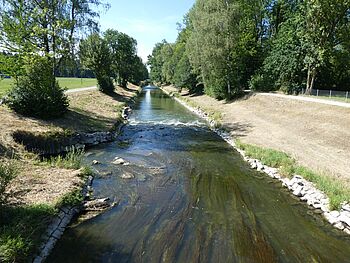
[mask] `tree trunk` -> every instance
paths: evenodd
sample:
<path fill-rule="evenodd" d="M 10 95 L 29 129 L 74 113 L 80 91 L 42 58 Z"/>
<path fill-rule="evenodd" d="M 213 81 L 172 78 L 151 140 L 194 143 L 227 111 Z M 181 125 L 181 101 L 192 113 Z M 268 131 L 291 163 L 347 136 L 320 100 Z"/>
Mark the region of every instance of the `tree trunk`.
<path fill-rule="evenodd" d="M 307 79 L 307 83 L 306 92 L 304 92 L 308 95 L 311 95 L 312 91 L 314 87 L 314 84 L 316 76 L 316 69 L 312 69 L 311 67 L 308 68 Z"/>

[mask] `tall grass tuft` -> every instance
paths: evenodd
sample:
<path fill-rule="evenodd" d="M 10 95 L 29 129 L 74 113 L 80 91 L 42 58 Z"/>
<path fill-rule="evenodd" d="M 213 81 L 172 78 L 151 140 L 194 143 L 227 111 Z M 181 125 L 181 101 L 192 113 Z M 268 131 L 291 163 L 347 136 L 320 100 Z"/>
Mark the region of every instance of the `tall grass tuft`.
<path fill-rule="evenodd" d="M 280 173 L 285 176 L 291 177 L 295 174 L 301 175 L 307 180 L 314 183 L 317 188 L 325 193 L 329 197 L 330 201 L 330 209 L 340 209 L 342 203 L 350 201 L 350 188 L 334 178 L 331 177 L 319 172 L 316 172 L 312 170 L 297 164 L 295 159 L 294 159 L 287 154 L 283 152 L 265 148 L 260 147 L 243 143 L 239 140 L 236 140 L 236 146 L 241 149 L 245 151 L 245 154 L 249 157 L 260 160 L 263 164 L 272 167 L 279 168 Z"/>
<path fill-rule="evenodd" d="M 53 166 L 68 169 L 77 169 L 81 168 L 84 151 L 82 150 L 74 150 L 69 152 L 64 156 L 60 155 L 56 157 L 52 157 L 43 161 L 47 162 L 49 165 Z"/>
<path fill-rule="evenodd" d="M 8 162 L 0 163 L 0 210 L 2 206 L 5 205 L 8 195 L 7 191 L 6 193 L 7 188 L 11 181 L 12 180 L 16 177 L 17 173 L 17 168 L 14 162 L 12 161 Z"/>

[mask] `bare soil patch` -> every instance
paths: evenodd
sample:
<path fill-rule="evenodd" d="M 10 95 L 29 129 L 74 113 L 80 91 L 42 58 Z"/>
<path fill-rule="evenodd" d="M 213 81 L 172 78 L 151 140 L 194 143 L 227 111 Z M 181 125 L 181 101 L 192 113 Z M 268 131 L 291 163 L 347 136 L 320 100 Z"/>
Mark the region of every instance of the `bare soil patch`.
<path fill-rule="evenodd" d="M 285 98 L 265 96 L 257 94 L 238 100 L 230 102 L 222 101 L 218 101 L 206 95 L 190 95 L 183 91 L 182 95 L 202 108 L 220 112 L 223 116 L 222 120 L 223 126 L 229 130 L 233 137 L 240 138 L 243 142 L 286 152 L 293 157 L 302 165 L 324 173 L 329 176 L 337 178 L 350 186 L 349 164 L 350 162 L 350 109 L 311 102 L 292 100 Z M 174 91 L 173 87 L 166 87 L 167 90 Z"/>

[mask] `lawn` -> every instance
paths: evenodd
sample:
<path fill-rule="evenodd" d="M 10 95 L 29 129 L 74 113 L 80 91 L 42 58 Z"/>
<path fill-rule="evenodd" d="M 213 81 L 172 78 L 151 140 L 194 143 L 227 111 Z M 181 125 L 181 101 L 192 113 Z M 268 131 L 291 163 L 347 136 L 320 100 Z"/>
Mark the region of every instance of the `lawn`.
<path fill-rule="evenodd" d="M 60 86 L 64 88 L 72 89 L 88 87 L 96 86 L 98 84 L 97 83 L 96 79 L 88 78 L 81 78 L 83 79 L 77 78 L 57 78 L 58 81 Z M 10 89 L 13 82 L 13 79 L 2 79 L 4 80 L 0 80 L 0 96 L 4 94 Z"/>

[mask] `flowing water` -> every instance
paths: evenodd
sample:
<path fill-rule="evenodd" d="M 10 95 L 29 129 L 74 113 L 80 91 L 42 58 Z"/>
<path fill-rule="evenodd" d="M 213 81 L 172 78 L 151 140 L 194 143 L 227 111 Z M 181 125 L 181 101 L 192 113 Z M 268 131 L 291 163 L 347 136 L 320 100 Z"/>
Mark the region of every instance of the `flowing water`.
<path fill-rule="evenodd" d="M 205 123 L 159 90 L 149 87 L 144 90 L 137 103 L 129 124 L 123 128 L 119 141 L 100 146 L 90 151 L 86 159 L 87 164 L 96 159 L 102 163 L 96 167 L 100 174 L 94 181 L 95 197 L 108 197 L 119 204 L 116 207 L 90 220 L 80 223 L 73 223 L 56 246 L 47 262 L 227 262 L 350 262 L 350 238 L 329 226 L 317 213 L 311 211 L 281 187 L 279 183 L 258 172 L 251 170 L 238 154 L 230 146 L 208 128 Z M 131 164 L 127 166 L 111 164 L 115 157 L 121 157 Z M 122 174 L 133 174 L 135 179 L 121 179 Z"/>

